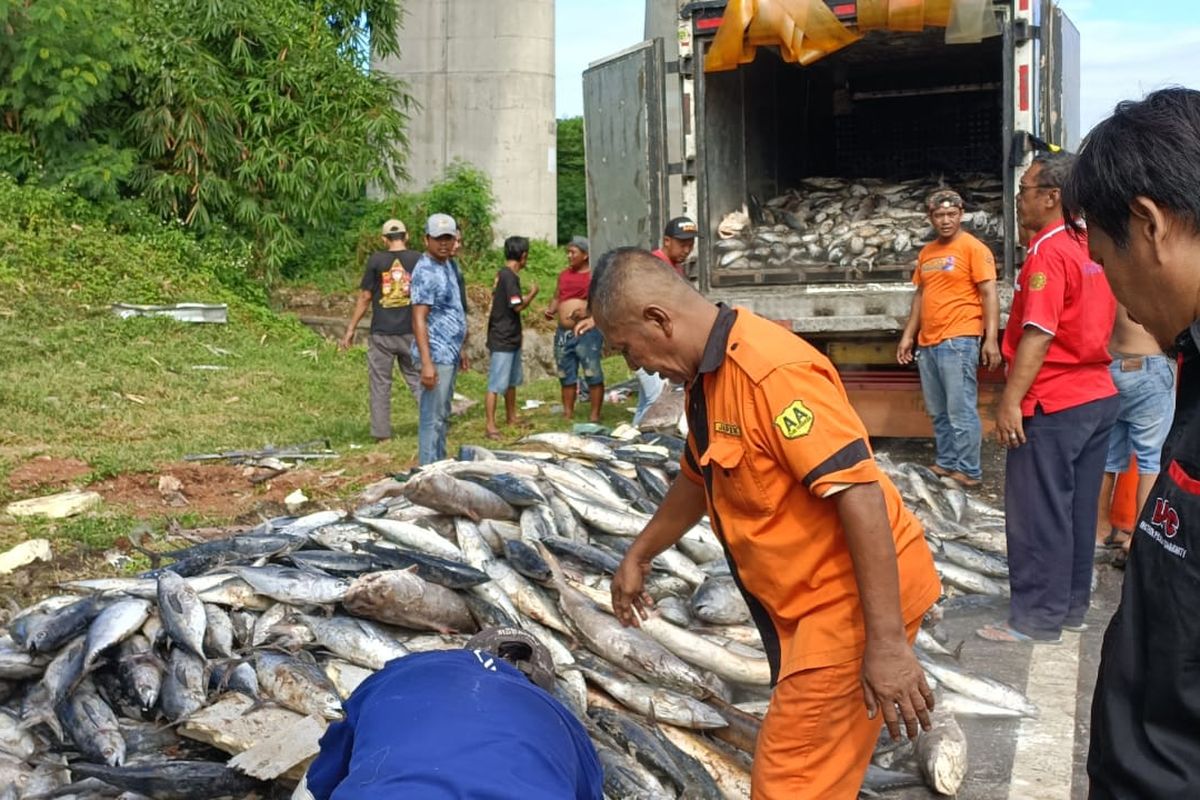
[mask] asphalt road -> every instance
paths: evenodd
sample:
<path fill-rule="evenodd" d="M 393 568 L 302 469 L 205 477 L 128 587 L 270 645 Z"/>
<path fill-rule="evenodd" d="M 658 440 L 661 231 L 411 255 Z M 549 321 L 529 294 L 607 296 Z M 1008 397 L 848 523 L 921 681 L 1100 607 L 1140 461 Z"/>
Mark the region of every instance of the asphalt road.
<path fill-rule="evenodd" d="M 968 739 L 968 773 L 958 796 L 959 800 L 1087 800 L 1086 762 L 1090 729 L 1090 709 L 1104 632 L 1118 604 L 1123 573 L 1104 562 L 1096 565 L 1095 589 L 1087 621 L 1089 628 L 1081 634 L 1064 633 L 1061 645 L 1001 644 L 980 639 L 974 632 L 979 626 L 1008 618 L 1006 600 L 989 607 L 948 613 L 942 623 L 950 638 L 951 649 L 962 641 L 961 663 L 972 670 L 1023 690 L 1041 709 L 1039 718 L 1016 721 L 960 718 L 960 724 Z M 985 485 L 978 491 L 980 498 L 996 506 L 1003 506 L 1003 451 L 989 444 L 984 449 Z M 873 443 L 877 451 L 886 451 L 896 460 L 929 463 L 933 455 L 932 443 L 919 440 L 881 440 Z M 921 800 L 939 796 L 921 788 L 891 792 L 884 796 L 901 800 Z"/>

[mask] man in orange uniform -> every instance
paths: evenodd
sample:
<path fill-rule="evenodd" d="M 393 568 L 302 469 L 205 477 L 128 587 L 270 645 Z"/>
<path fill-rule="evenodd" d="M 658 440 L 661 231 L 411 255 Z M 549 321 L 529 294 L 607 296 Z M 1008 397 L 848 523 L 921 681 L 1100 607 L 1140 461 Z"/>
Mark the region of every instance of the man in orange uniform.
<path fill-rule="evenodd" d="M 982 429 L 977 408 L 977 377 L 982 339 L 982 358 L 985 368 L 993 369 L 1002 363 L 998 340 L 999 309 L 994 258 L 987 246 L 961 228 L 964 201 L 955 191 L 942 189 L 929 196 L 927 207 L 937 239 L 922 247 L 912 281 L 916 286 L 910 316 L 897 349 L 897 359 L 902 365 L 914 361 L 914 338 L 919 346 L 917 357 L 926 408 L 933 421 L 937 454 L 932 470 L 970 489 L 980 485 Z"/>
<path fill-rule="evenodd" d="M 632 367 L 643 367 L 687 386 L 688 441 L 680 471 L 659 509 L 630 548 L 613 581 L 613 607 L 622 623 L 636 625 L 651 603 L 643 584 L 653 558 L 678 540 L 707 510 L 763 639 L 776 687 L 758 741 L 752 776 L 754 800 L 856 798 L 883 719 L 895 737 L 903 724 L 914 737 L 919 723 L 926 727 L 933 698 L 910 646 L 922 618 L 941 590 L 921 528 L 873 460 L 864 426 L 851 407 L 835 369 L 825 356 L 785 329 L 746 310 L 713 305 L 650 252 L 625 247 L 604 258 L 591 286 L 590 307 L 597 325 Z"/>

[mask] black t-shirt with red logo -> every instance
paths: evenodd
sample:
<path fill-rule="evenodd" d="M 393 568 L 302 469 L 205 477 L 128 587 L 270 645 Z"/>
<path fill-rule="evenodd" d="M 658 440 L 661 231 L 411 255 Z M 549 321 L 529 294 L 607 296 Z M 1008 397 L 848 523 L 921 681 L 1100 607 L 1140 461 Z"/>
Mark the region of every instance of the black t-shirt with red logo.
<path fill-rule="evenodd" d="M 422 254 L 412 250 L 379 251 L 372 254 L 367 261 L 360 288 L 372 293 L 372 317 L 370 329 L 372 334 L 401 335 L 413 334 L 412 313 L 409 291 L 411 273 Z"/>

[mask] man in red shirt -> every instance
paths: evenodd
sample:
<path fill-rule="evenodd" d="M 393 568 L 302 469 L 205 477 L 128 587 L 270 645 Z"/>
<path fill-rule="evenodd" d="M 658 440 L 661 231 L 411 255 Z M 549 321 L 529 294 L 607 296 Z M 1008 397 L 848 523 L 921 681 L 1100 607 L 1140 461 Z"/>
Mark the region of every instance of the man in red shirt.
<path fill-rule="evenodd" d="M 1009 621 L 986 626 L 977 633 L 988 640 L 1059 642 L 1063 630 L 1082 631 L 1090 600 L 1097 504 L 1109 437 L 1120 404 L 1109 371 L 1108 343 L 1116 313 L 1116 302 L 1100 266 L 1090 259 L 1086 237 L 1068 229 L 1063 216 L 1061 192 L 1075 158 L 1065 153 L 1037 156 L 1018 185 L 1017 210 L 1021 226 L 1038 231 L 1029 242 L 1026 260 L 1019 274 L 1002 350 L 1008 365 L 1007 383 L 996 414 L 997 441 L 1009 448 L 1006 467 L 1006 527 L 1011 593 Z"/>
<path fill-rule="evenodd" d="M 560 380 L 564 419 L 573 419 L 579 381 L 587 385 L 590 401 L 590 422 L 600 422 L 604 391 L 604 377 L 601 359 L 604 341 L 600 331 L 596 329 L 587 309 L 591 276 L 589 240 L 581 236 L 574 236 L 567 248 L 568 268 L 559 275 L 555 295 L 544 314 L 549 319 L 557 319 L 558 325 L 554 340 L 554 349 L 558 376 Z"/>
<path fill-rule="evenodd" d="M 685 215 L 671 219 L 667 224 L 664 230 L 662 247 L 654 251 L 653 254 L 673 267 L 677 274 L 686 279 L 684 264 L 693 251 L 698 232 L 697 224 Z"/>

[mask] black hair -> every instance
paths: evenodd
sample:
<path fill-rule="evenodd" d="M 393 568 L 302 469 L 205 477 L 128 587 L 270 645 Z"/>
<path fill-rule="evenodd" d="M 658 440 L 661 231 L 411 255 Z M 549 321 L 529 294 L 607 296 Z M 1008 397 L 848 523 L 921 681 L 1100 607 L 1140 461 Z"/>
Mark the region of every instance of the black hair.
<path fill-rule="evenodd" d="M 625 276 L 622 270 L 613 269 L 614 264 L 627 262 L 632 259 L 648 263 L 647 259 L 658 264 L 664 263 L 646 249 L 630 246 L 623 246 L 604 252 L 592 266 L 592 274 L 589 286 L 588 311 L 595 317 L 597 307 L 601 315 L 607 314 L 624 289 L 623 285 Z"/>
<path fill-rule="evenodd" d="M 504 243 L 504 253 L 506 261 L 518 261 L 529 252 L 529 238 L 520 236 L 509 236 Z"/>
<path fill-rule="evenodd" d="M 1101 230 L 1120 248 L 1128 246 L 1130 205 L 1139 195 L 1148 198 L 1186 223 L 1192 232 L 1200 231 L 1200 91 L 1175 87 L 1153 92 L 1140 101 L 1123 101 L 1116 106 L 1113 115 L 1096 126 L 1085 139 L 1075 166 L 1064 187 L 1063 201 L 1067 219 L 1083 216 L 1089 226 Z"/>

